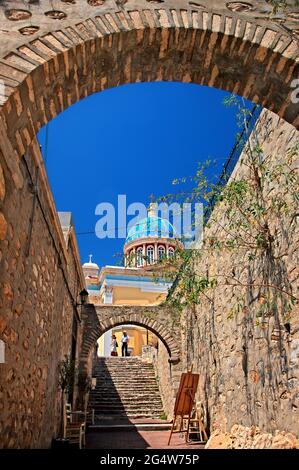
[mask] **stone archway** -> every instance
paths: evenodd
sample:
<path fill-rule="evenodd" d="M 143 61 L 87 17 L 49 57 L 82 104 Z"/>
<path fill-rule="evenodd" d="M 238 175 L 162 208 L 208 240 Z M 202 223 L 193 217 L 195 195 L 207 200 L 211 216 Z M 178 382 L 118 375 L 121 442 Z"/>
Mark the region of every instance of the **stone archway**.
<path fill-rule="evenodd" d="M 205 8 L 196 7 L 197 2 L 187 2 L 180 0 L 181 8 L 174 8 L 171 1 L 160 4 L 142 1 L 140 8 L 132 8 L 129 1 L 124 8 L 101 8 L 81 8 L 77 5 L 64 5 L 70 14 L 57 24 L 58 18 L 50 20 L 40 1 L 39 31 L 34 33 L 34 38 L 20 34 L 10 36 L 5 33 L 0 33 L 2 48 L 0 67 L 0 77 L 4 84 L 3 104 L 0 110 L 2 133 L 6 134 L 13 150 L 20 156 L 24 154 L 40 128 L 66 108 L 92 93 L 122 84 L 144 81 L 167 80 L 197 83 L 235 92 L 270 109 L 289 122 L 299 127 L 297 107 L 291 100 L 292 93 L 291 82 L 298 72 L 298 44 L 294 38 L 284 34 L 274 22 L 257 21 L 252 11 L 249 15 L 224 8 L 221 1 L 217 2 L 213 11 Z M 7 31 L 18 22 L 11 20 L 8 10 L 1 6 L 0 11 L 4 12 L 3 28 Z M 32 6 L 32 19 L 35 11 Z M 24 25 L 26 18 L 19 24 Z"/>
<path fill-rule="evenodd" d="M 180 334 L 178 320 L 170 308 L 158 306 L 149 307 L 143 306 L 100 306 L 96 307 L 90 304 L 83 307 L 82 315 L 84 322 L 80 361 L 80 368 L 82 373 L 87 372 L 88 366 L 88 361 L 92 353 L 97 340 L 101 336 L 107 331 L 119 325 L 126 324 L 131 324 L 141 326 L 146 328 L 153 332 L 163 343 L 168 351 L 170 363 L 178 363 L 180 360 L 181 345 L 180 344 Z"/>
<path fill-rule="evenodd" d="M 87 377 L 91 375 L 94 363 L 94 348 L 99 337 L 116 326 L 124 324 L 131 324 L 145 327 L 154 333 L 164 345 L 163 360 L 157 371 L 160 377 L 161 372 L 164 380 L 160 380 L 160 392 L 163 398 L 164 408 L 168 414 L 172 413 L 176 390 L 178 388 L 182 366 L 181 361 L 181 330 L 180 319 L 177 312 L 167 306 L 115 306 L 111 305 L 95 306 L 92 304 L 87 304 L 82 309 L 83 329 L 79 360 L 79 373 L 84 383 Z M 79 389 L 78 400 L 78 404 L 83 397 Z"/>
<path fill-rule="evenodd" d="M 290 35 L 273 21 L 267 21 L 260 9 L 269 7 L 268 3 L 251 0 L 252 9 L 248 11 L 233 11 L 232 2 L 217 0 L 194 2 L 184 0 L 146 1 L 130 0 L 121 7 L 111 0 L 106 0 L 101 6 L 93 7 L 86 1 L 71 3 L 61 2 L 62 12 L 49 11 L 49 1 L 41 0 L 27 7 L 20 1 L 20 11 L 8 7 L 9 2 L 0 2 L 0 234 L 2 268 L 0 272 L 1 304 L 0 330 L 5 332 L 8 362 L 2 369 L 5 376 L 1 384 L 9 398 L 0 425 L 6 437 L 4 444 L 9 447 L 49 446 L 51 438 L 56 433 L 57 365 L 61 355 L 68 352 L 72 318 L 76 318 L 77 296 L 81 282 L 78 259 L 70 262 L 36 137 L 40 128 L 68 107 L 91 94 L 117 85 L 142 81 L 169 80 L 197 83 L 235 92 L 269 109 L 299 128 L 298 105 L 292 103 L 292 80 L 298 76 L 298 47 L 295 35 L 296 23 L 291 16 L 287 20 Z M 83 334 L 82 365 L 87 358 L 94 342 L 87 329 Z M 15 413 L 15 405 L 23 394 L 23 384 L 27 384 L 19 413 Z M 173 342 L 169 349 L 177 350 Z M 202 3 L 213 6 L 206 8 Z M 97 337 L 102 333 L 99 327 Z"/>

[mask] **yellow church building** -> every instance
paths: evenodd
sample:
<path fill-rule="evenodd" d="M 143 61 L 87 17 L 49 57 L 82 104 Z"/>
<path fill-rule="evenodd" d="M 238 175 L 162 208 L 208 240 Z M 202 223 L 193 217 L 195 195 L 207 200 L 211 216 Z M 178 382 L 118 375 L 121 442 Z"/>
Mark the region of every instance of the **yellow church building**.
<path fill-rule="evenodd" d="M 100 270 L 99 266 L 92 262 L 92 255 L 88 263 L 83 264 L 83 270 L 90 302 L 96 305 L 137 305 L 144 306 L 156 305 L 164 301 L 172 284 L 162 277 L 158 262 L 174 256 L 176 249 L 183 246 L 175 236 L 175 230 L 168 220 L 158 217 L 154 210 L 149 210 L 148 216 L 130 229 L 124 247 L 124 266 L 105 266 Z M 123 331 L 126 331 L 129 337 L 128 352 L 134 356 L 141 356 L 143 346 L 150 345 L 154 346 L 158 343 L 155 335 L 146 329 L 131 325 L 123 325 L 106 332 L 99 340 L 98 356 L 110 356 L 112 335 L 116 335 L 118 346 L 118 355 L 121 355 L 121 339 Z"/>

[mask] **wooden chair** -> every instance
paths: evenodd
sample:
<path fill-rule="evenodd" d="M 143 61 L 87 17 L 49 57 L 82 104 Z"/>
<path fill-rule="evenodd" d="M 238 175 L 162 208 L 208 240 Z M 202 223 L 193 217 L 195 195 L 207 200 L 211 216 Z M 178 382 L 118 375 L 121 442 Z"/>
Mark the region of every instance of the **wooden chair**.
<path fill-rule="evenodd" d="M 191 442 L 190 441 L 190 435 L 194 435 L 198 436 L 200 442 L 207 442 L 208 438 L 205 428 L 205 418 L 204 409 L 202 403 L 203 402 L 198 401 L 195 405 L 194 412 L 193 410 L 193 415 L 190 420 L 187 436 L 187 441 Z"/>
<path fill-rule="evenodd" d="M 64 427 L 64 438 L 69 439 L 70 444 L 78 444 L 79 448 L 82 449 L 82 447 L 86 445 L 85 437 L 86 425 L 86 417 L 84 412 L 72 412 L 71 404 L 66 404 L 64 414 L 65 412 Z"/>
<path fill-rule="evenodd" d="M 88 409 L 85 414 L 86 416 L 86 422 L 87 426 L 89 424 L 94 425 L 95 423 L 95 410 L 93 409 Z"/>

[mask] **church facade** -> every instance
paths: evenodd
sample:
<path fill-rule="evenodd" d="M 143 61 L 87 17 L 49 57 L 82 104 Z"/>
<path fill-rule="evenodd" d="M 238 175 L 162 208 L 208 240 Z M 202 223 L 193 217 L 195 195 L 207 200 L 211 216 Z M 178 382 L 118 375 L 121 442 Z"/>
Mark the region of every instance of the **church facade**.
<path fill-rule="evenodd" d="M 176 236 L 175 230 L 169 221 L 159 217 L 154 210 L 150 209 L 146 218 L 141 220 L 129 230 L 124 247 L 124 266 L 105 266 L 100 269 L 98 265 L 92 261 L 91 255 L 89 262 L 82 265 L 90 302 L 96 305 L 135 305 L 146 306 L 157 305 L 164 301 L 172 284 L 163 273 L 163 262 L 174 256 L 177 249 L 184 247 Z M 120 354 L 120 348 L 122 331 L 126 331 L 130 337 L 129 346 L 130 355 L 141 355 L 143 346 L 157 344 L 157 339 L 149 330 L 132 325 L 122 325 L 106 333 L 99 339 L 98 355 L 103 356 L 109 356 L 112 334 L 116 335 L 119 347 L 118 354 Z"/>

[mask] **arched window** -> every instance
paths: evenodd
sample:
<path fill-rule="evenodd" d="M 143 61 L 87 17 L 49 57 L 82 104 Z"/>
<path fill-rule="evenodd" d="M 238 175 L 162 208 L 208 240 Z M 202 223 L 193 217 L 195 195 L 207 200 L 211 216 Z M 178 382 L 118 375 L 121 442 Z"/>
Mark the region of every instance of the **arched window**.
<path fill-rule="evenodd" d="M 127 259 L 128 263 L 129 268 L 130 267 L 134 267 L 135 265 L 135 258 L 134 260 L 135 255 L 134 250 L 131 250 L 129 254 Z"/>
<path fill-rule="evenodd" d="M 142 267 L 143 265 L 143 248 L 141 247 L 139 249 L 138 247 L 136 254 L 137 252 L 136 262 L 137 260 L 137 267 Z"/>
<path fill-rule="evenodd" d="M 168 254 L 169 258 L 173 257 L 175 252 L 174 248 L 170 247 L 168 251 Z"/>
<path fill-rule="evenodd" d="M 154 250 L 153 246 L 149 246 L 148 248 L 147 246 L 147 260 L 148 264 L 153 264 L 154 262 Z"/>
<path fill-rule="evenodd" d="M 159 246 L 158 251 L 158 259 L 160 260 L 164 258 L 165 256 L 165 247 L 161 246 Z"/>

